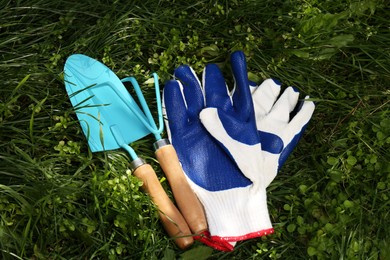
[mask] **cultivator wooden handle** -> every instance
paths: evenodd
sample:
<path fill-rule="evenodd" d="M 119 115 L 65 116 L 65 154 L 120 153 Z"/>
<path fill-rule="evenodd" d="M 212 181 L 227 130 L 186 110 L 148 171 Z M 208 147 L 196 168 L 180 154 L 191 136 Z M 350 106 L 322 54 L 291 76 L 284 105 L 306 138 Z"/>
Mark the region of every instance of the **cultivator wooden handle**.
<path fill-rule="evenodd" d="M 190 230 L 185 220 L 182 215 L 170 199 L 166 193 L 157 177 L 155 172 L 152 167 L 148 164 L 143 164 L 134 170 L 134 175 L 143 181 L 143 187 L 144 191 L 148 193 L 151 197 L 153 201 L 157 206 L 159 210 L 159 215 L 163 225 L 169 236 L 174 239 L 177 246 L 182 249 L 186 249 L 193 244 L 193 238 Z"/>
<path fill-rule="evenodd" d="M 187 222 L 191 230 L 195 234 L 199 234 L 208 229 L 204 210 L 202 205 L 191 188 L 185 176 L 179 161 L 176 151 L 172 145 L 168 144 L 158 148 L 155 153 L 161 167 L 166 175 L 173 193 L 177 205 Z"/>

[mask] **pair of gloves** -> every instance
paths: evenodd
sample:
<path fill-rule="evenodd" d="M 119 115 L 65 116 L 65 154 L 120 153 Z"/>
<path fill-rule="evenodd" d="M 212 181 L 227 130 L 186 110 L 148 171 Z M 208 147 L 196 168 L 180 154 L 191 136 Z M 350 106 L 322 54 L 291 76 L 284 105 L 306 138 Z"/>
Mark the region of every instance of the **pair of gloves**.
<path fill-rule="evenodd" d="M 219 250 L 232 251 L 236 242 L 269 234 L 274 232 L 269 215 L 267 205 L 266 189 L 275 177 L 279 169 L 297 144 L 311 117 L 315 107 L 313 101 L 304 100 L 298 103 L 299 93 L 294 87 L 287 87 L 281 95 L 281 83 L 272 79 L 267 79 L 259 87 L 249 81 L 245 56 L 243 52 L 237 51 L 231 54 L 230 60 L 235 84 L 234 89 L 231 93 L 217 64 L 209 64 L 204 68 L 202 80 L 197 77 L 195 72 L 187 65 L 180 66 L 174 72 L 175 79 L 166 82 L 163 94 L 163 103 L 168 137 L 176 150 L 184 172 L 191 187 L 204 207 L 210 232 L 205 233 L 207 244 Z"/>

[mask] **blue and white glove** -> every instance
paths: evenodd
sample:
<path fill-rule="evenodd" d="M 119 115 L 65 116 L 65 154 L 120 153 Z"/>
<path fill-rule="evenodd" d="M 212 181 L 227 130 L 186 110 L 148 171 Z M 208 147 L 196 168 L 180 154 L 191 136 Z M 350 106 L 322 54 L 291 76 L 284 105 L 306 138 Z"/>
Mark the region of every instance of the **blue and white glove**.
<path fill-rule="evenodd" d="M 245 58 L 242 52 L 236 52 L 231 55 L 233 73 L 236 83 L 235 92 L 230 95 L 221 72 L 215 64 L 208 64 L 203 73 L 202 83 L 197 77 L 193 70 L 187 66 L 181 66 L 175 70 L 174 76 L 179 80 L 172 80 L 166 83 L 163 95 L 168 136 L 176 150 L 184 171 L 194 191 L 204 206 L 212 240 L 218 242 L 232 242 L 262 236 L 273 232 L 272 225 L 268 214 L 266 192 L 267 179 L 264 175 L 266 171 L 259 138 L 247 74 Z"/>
<path fill-rule="evenodd" d="M 245 139 L 248 132 L 248 127 L 244 130 L 238 127 L 240 125 L 247 126 L 249 120 L 226 109 L 226 103 L 227 97 L 219 97 L 221 106 L 209 107 L 209 106 L 201 111 L 200 116 L 201 121 L 207 130 L 218 142 L 236 163 L 244 175 L 251 179 L 254 187 L 256 183 L 264 189 L 272 182 L 281 166 L 284 164 L 288 157 L 296 146 L 313 114 L 315 107 L 314 103 L 308 100 L 308 96 L 298 105 L 299 93 L 294 87 L 289 87 L 279 96 L 281 88 L 281 84 L 277 81 L 271 79 L 267 79 L 259 86 L 254 86 L 252 82 L 247 81 L 251 89 L 254 108 L 255 120 L 261 147 L 258 151 L 256 145 Z M 244 71 L 244 66 L 246 67 L 245 57 L 242 52 L 240 55 L 236 53 L 232 55 L 231 60 L 233 71 L 236 81 L 236 87 L 240 84 L 237 80 L 239 77 L 234 71 Z M 236 109 L 238 104 L 232 95 L 232 106 Z M 223 93 L 222 89 L 218 93 Z"/>

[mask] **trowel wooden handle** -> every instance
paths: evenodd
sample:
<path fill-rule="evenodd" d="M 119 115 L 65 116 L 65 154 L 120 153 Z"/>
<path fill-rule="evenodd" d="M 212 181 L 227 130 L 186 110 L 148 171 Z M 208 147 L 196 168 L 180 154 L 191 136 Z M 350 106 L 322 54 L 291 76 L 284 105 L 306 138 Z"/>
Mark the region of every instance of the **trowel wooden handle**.
<path fill-rule="evenodd" d="M 207 229 L 207 223 L 203 207 L 195 194 L 189 185 L 178 159 L 177 153 L 171 144 L 167 144 L 157 149 L 155 153 L 158 160 L 168 180 L 177 204 L 180 210 L 187 222 L 192 232 L 196 234 L 200 234 Z"/>
<path fill-rule="evenodd" d="M 193 238 L 190 230 L 185 220 L 179 211 L 167 195 L 157 177 L 155 172 L 152 167 L 148 164 L 143 164 L 135 169 L 134 175 L 143 181 L 143 188 L 151 197 L 153 201 L 157 206 L 159 210 L 160 218 L 165 229 L 170 237 L 172 237 L 179 248 L 184 249 L 190 246 L 193 242 Z"/>

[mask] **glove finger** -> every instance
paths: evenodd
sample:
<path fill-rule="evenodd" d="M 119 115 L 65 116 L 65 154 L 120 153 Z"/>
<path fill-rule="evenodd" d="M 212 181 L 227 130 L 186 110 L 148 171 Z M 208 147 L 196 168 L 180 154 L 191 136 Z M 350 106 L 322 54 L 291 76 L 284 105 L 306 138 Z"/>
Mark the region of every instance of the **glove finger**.
<path fill-rule="evenodd" d="M 181 83 L 175 80 L 169 80 L 165 85 L 163 91 L 163 104 L 162 104 L 165 116 L 167 129 L 169 129 L 169 136 L 172 131 L 173 133 L 183 130 L 188 121 L 187 108 L 184 99 L 182 91 L 182 87 Z"/>
<path fill-rule="evenodd" d="M 255 113 L 257 122 L 259 120 L 260 120 L 270 112 L 280 93 L 281 87 L 281 85 L 279 81 L 272 79 L 266 79 L 265 81 L 252 92 L 252 97 L 254 105 Z"/>
<path fill-rule="evenodd" d="M 252 97 L 251 96 L 247 71 L 247 66 L 245 56 L 242 51 L 236 51 L 231 54 L 231 63 L 233 74 L 235 81 L 235 90 L 232 96 L 233 102 L 233 106 L 238 118 L 242 121 L 248 121 L 254 114 Z"/>
<path fill-rule="evenodd" d="M 202 88 L 201 83 L 196 75 L 195 71 L 187 65 L 183 65 L 174 70 L 174 76 L 179 80 L 180 80 L 183 86 L 183 92 L 185 100 L 187 107 L 187 112 L 189 120 L 197 120 L 200 112 L 204 107 L 204 97 Z"/>
<path fill-rule="evenodd" d="M 219 68 L 216 64 L 208 64 L 204 70 L 203 75 L 203 83 L 206 102 L 207 107 L 214 107 L 219 108 L 225 111 L 232 109 L 232 104 L 228 89 L 224 78 L 222 73 Z"/>
<path fill-rule="evenodd" d="M 305 96 L 305 100 L 300 108 L 288 125 L 288 130 L 287 132 L 295 133 L 295 134 L 303 132 L 304 129 L 306 125 L 307 125 L 311 118 L 315 108 L 315 105 L 313 101 L 307 101 L 308 98 L 309 100 L 309 96 Z"/>
<path fill-rule="evenodd" d="M 307 125 L 311 118 L 315 108 L 314 102 L 310 101 L 304 101 L 301 108 L 294 117 L 289 124 L 284 134 L 283 140 L 285 140 L 288 144 L 283 150 L 279 158 L 279 167 L 281 167 L 285 162 L 290 154 L 296 146 L 301 138 L 303 133 L 305 130 Z M 310 98 L 307 95 L 305 98 L 306 99 Z"/>
<path fill-rule="evenodd" d="M 288 123 L 290 118 L 290 114 L 296 106 L 298 101 L 299 96 L 299 92 L 295 89 L 292 87 L 288 87 L 282 94 L 277 101 L 269 114 L 269 117 L 285 123 Z"/>

